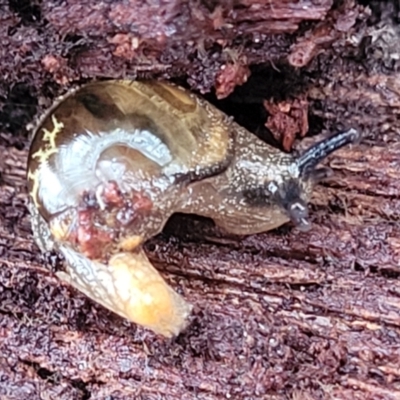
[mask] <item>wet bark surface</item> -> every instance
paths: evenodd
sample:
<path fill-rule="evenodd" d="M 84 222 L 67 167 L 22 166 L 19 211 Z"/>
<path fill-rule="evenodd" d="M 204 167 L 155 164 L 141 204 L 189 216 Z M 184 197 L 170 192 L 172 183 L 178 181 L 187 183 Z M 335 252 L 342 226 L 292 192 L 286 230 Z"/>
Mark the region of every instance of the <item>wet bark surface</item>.
<path fill-rule="evenodd" d="M 400 191 L 399 98 L 399 10 L 389 2 L 364 3 L 323 1 L 275 2 L 242 1 L 233 3 L 203 2 L 182 6 L 182 2 L 99 2 L 85 7 L 72 0 L 65 2 L 11 2 L 0 6 L 0 152 L 0 399 L 46 398 L 69 399 L 257 399 L 400 399 Z M 304 234 L 287 225 L 271 232 L 245 237 L 227 237 L 218 232 L 210 221 L 193 216 L 174 215 L 162 233 L 146 244 L 146 251 L 163 276 L 195 306 L 188 329 L 174 340 L 165 340 L 114 315 L 57 279 L 53 273 L 61 264 L 54 254 L 43 257 L 33 242 L 26 204 L 26 159 L 29 140 L 23 126 L 70 86 L 86 79 L 123 76 L 172 78 L 202 93 L 215 88 L 208 98 L 265 140 L 287 149 L 303 132 L 306 114 L 309 136 L 294 143 L 303 148 L 326 132 L 354 126 L 364 134 L 360 143 L 337 152 L 326 161 L 335 174 L 316 188 L 310 207 L 313 229 Z M 303 110 L 294 112 L 287 104 L 302 104 Z M 278 133 L 268 131 L 272 122 Z"/>

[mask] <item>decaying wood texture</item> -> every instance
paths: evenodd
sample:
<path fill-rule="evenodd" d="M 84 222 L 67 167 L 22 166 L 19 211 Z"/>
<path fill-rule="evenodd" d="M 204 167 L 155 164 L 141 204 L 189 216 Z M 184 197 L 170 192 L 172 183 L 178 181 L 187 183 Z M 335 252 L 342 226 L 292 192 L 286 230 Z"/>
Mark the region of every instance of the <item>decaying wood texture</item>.
<path fill-rule="evenodd" d="M 262 399 L 400 399 L 400 141 L 399 10 L 395 2 L 368 2 L 320 0 L 280 1 L 239 0 L 234 2 L 204 1 L 91 1 L 16 1 L 0 2 L 0 266 L 0 399 Z M 54 255 L 41 256 L 32 239 L 26 204 L 25 165 L 29 140 L 23 126 L 72 83 L 97 77 L 172 77 L 203 93 L 216 88 L 212 101 L 262 137 L 278 145 L 263 125 L 276 128 L 274 135 L 287 149 L 297 136 L 294 128 L 285 139 L 285 124 L 299 127 L 297 135 L 302 136 L 305 124 L 310 126 L 310 136 L 296 143 L 299 147 L 317 139 L 311 135 L 352 126 L 364 132 L 361 143 L 334 154 L 326 163 L 334 170 L 334 176 L 317 187 L 311 206 L 313 230 L 301 234 L 288 225 L 269 233 L 245 237 L 225 237 L 209 221 L 192 216 L 173 216 L 162 234 L 147 244 L 146 251 L 168 281 L 195 306 L 189 329 L 169 342 L 118 317 L 57 280 L 52 271 L 62 266 Z"/>

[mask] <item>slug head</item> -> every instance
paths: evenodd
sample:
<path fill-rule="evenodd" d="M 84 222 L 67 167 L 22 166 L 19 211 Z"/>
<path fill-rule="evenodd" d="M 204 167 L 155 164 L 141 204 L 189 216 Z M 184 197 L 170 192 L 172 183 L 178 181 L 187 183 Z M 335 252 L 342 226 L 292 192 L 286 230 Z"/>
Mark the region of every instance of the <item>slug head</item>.
<path fill-rule="evenodd" d="M 315 167 L 331 153 L 346 145 L 354 142 L 359 139 L 359 134 L 355 129 L 351 129 L 343 132 L 319 142 L 308 149 L 295 160 L 295 168 L 298 175 L 297 179 L 292 177 L 285 179 L 278 185 L 273 186 L 273 196 L 276 203 L 283 207 L 287 215 L 297 228 L 303 231 L 310 230 L 310 223 L 308 220 L 308 212 L 307 201 L 311 195 L 312 188 L 317 183 L 331 175 L 332 171 L 327 167 L 317 168 Z"/>

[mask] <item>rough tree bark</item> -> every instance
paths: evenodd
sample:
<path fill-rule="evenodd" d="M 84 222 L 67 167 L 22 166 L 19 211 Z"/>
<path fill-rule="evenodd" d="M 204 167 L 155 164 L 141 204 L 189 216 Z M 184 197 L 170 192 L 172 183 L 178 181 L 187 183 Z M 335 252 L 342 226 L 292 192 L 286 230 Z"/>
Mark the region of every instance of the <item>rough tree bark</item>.
<path fill-rule="evenodd" d="M 400 186 L 398 177 L 400 169 L 400 80 L 399 71 L 400 49 L 399 9 L 396 2 L 341 0 L 245 0 L 231 1 L 133 0 L 101 1 L 0 0 L 0 249 L 0 399 L 243 399 L 400 399 Z M 287 149 L 308 130 L 308 138 L 296 142 L 297 147 L 315 139 L 315 134 L 353 126 L 364 132 L 361 144 L 337 152 L 327 162 L 336 174 L 317 188 L 311 205 L 313 230 L 301 234 L 288 225 L 274 231 L 248 237 L 222 237 L 209 221 L 192 216 L 174 216 L 161 235 L 148 243 L 147 252 L 168 281 L 195 306 L 190 327 L 175 340 L 166 341 L 119 318 L 57 280 L 51 270 L 58 267 L 53 255 L 44 261 L 33 242 L 26 208 L 25 165 L 29 140 L 24 127 L 58 95 L 77 82 L 106 77 L 153 78 L 172 79 L 209 96 L 212 101 L 263 138 Z"/>

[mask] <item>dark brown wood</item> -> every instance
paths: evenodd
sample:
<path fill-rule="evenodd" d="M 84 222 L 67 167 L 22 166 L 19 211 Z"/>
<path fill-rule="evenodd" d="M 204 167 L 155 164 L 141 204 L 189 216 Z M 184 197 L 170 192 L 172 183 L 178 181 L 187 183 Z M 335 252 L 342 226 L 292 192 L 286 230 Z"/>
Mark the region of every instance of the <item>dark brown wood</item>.
<path fill-rule="evenodd" d="M 284 1 L 192 2 L 95 2 L 84 7 L 77 1 L 11 2 L 0 9 L 0 233 L 0 399 L 227 399 L 400 399 L 400 147 L 398 137 L 400 126 L 399 46 L 398 13 L 394 2 L 371 2 L 370 10 L 354 1 Z M 308 109 L 309 136 L 296 145 L 302 147 L 319 138 L 312 135 L 352 126 L 363 131 L 362 142 L 332 155 L 326 162 L 334 171 L 333 177 L 317 187 L 311 206 L 313 229 L 301 234 L 288 225 L 267 233 L 246 237 L 224 237 L 209 221 L 191 216 L 174 216 L 161 235 L 148 243 L 146 251 L 167 280 L 195 306 L 189 329 L 170 342 L 119 318 L 59 281 L 52 272 L 60 266 L 53 254 L 43 258 L 33 242 L 26 205 L 25 169 L 28 141 L 23 126 L 77 79 L 108 77 L 178 77 L 203 93 L 216 85 L 221 98 L 244 79 L 248 67 L 252 76 L 222 103 L 210 99 L 260 135 L 279 146 L 264 128 L 268 116 L 262 103 L 279 104 L 301 100 Z"/>

